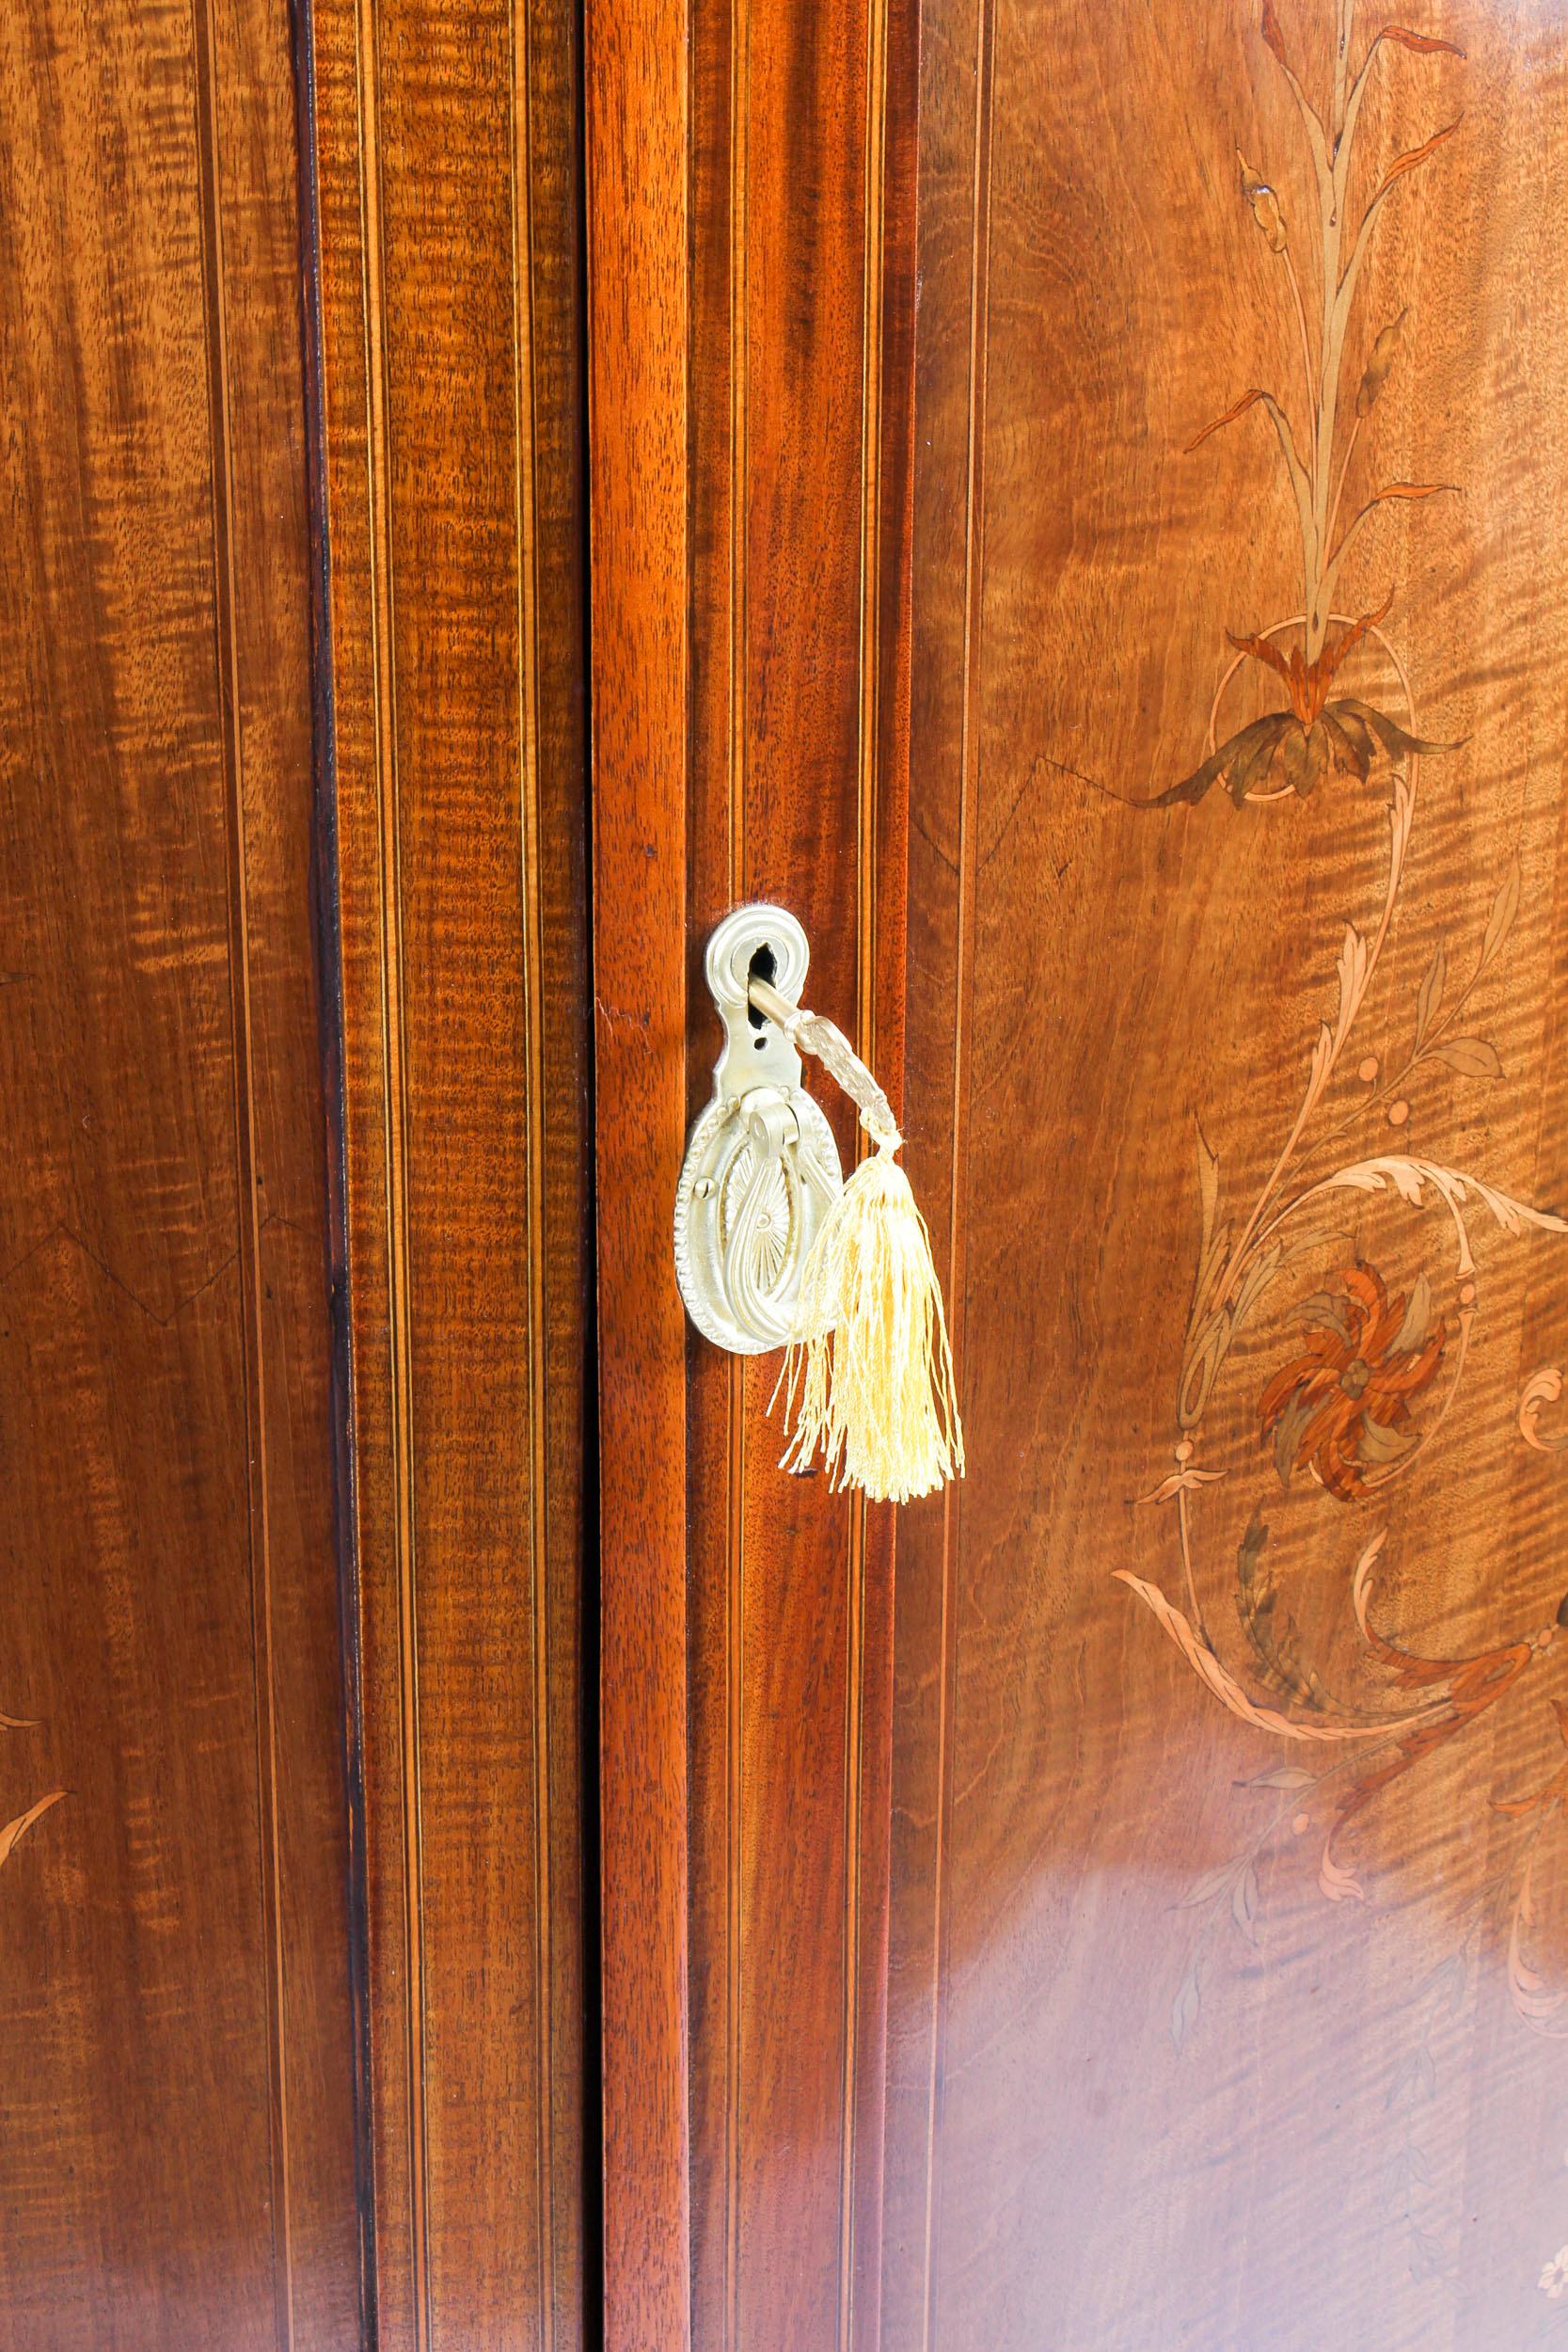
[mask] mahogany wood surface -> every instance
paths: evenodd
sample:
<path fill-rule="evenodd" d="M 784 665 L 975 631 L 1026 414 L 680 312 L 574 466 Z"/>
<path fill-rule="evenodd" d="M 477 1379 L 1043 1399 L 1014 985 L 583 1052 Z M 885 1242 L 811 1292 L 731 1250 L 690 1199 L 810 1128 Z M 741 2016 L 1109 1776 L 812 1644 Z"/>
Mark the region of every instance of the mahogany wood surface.
<path fill-rule="evenodd" d="M 43 0 L 0 11 L 0 1067 L 8 1133 L 0 1183 L 0 2344 L 27 2352 L 352 2347 L 362 2342 L 330 1390 L 326 1153 L 311 926 L 312 744 L 309 548 L 294 101 L 287 11 L 268 0 L 198 0 L 196 7 Z"/>
<path fill-rule="evenodd" d="M 690 2343 L 688 2015 L 686 1448 L 682 1319 L 669 1263 L 673 1180 L 683 1144 L 685 734 L 688 673 L 688 253 L 686 8 L 594 3 L 585 14 L 592 561 L 594 994 L 600 1585 L 599 1803 L 601 1832 L 604 2258 L 603 2319 L 607 2344 L 683 2347 Z"/>
<path fill-rule="evenodd" d="M 925 1 L 923 32 L 907 1090 L 908 1159 L 948 1275 L 970 1458 L 962 1489 L 906 1513 L 899 1536 L 884 2351 L 1306 2352 L 1325 2343 L 1486 2352 L 1562 2342 L 1568 2300 L 1568 1851 L 1563 1841 L 1565 1496 L 1559 1398 L 1568 1311 L 1566 567 L 1568 564 L 1568 11 L 1499 0 L 1420 0 L 1377 45 L 1354 134 L 1344 108 L 1385 14 L 1327 0 Z M 1382 715 L 1365 778 L 1338 745 L 1303 797 L 1307 745 L 1281 676 L 1226 633 L 1307 659 L 1298 510 L 1259 388 L 1277 396 L 1305 463 L 1323 405 L 1321 202 L 1291 77 L 1347 155 L 1343 240 L 1383 194 L 1337 366 L 1331 499 L 1354 433 L 1338 529 L 1373 497 L 1329 599 L 1327 692 Z M 1281 763 L 1162 807 L 1145 804 L 1196 773 L 1212 745 L 1268 717 Z"/>
<path fill-rule="evenodd" d="M 369 1948 L 368 2058 L 378 2340 L 385 2352 L 578 2344 L 585 2323 L 586 2105 L 581 1646 L 588 1229 L 582 458 L 575 11 L 558 0 L 318 0 L 309 25 L 343 998 L 346 1207 L 352 1308 L 352 1436 Z"/>
<path fill-rule="evenodd" d="M 776 898 L 801 917 L 813 948 L 807 1000 L 854 1033 L 896 1097 L 900 1052 L 913 259 L 914 13 L 907 5 L 724 7 L 600 8 L 587 27 L 594 513 L 598 1188 L 605 1875 L 608 2341 L 616 2347 L 872 2344 L 878 2332 L 892 1518 L 779 1472 L 780 1432 L 765 1416 L 777 1361 L 725 1359 L 685 1328 L 674 1282 L 669 1221 L 687 1128 L 709 1094 L 720 1033 L 701 974 L 706 935 L 732 903 Z M 821 1098 L 850 1157 L 854 1121 L 829 1085 Z"/>

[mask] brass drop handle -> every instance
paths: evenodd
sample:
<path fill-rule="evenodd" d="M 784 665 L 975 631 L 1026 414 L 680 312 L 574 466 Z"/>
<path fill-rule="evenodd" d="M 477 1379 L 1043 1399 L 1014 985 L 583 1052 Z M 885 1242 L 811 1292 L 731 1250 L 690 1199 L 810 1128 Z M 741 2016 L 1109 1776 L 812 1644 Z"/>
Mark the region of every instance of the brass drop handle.
<path fill-rule="evenodd" d="M 736 908 L 719 925 L 706 948 L 705 977 L 725 1033 L 711 1100 L 691 1130 L 675 1198 L 674 1266 L 687 1311 L 704 1335 L 731 1353 L 757 1354 L 784 1345 L 791 1335 L 801 1269 L 822 1217 L 843 1190 L 842 1171 L 832 1128 L 804 1087 L 794 1023 L 805 1029 L 798 1000 L 810 959 L 805 935 L 796 917 L 782 908 L 761 904 Z M 772 961 L 773 983 L 753 976 L 752 966 L 765 958 Z"/>
<path fill-rule="evenodd" d="M 711 1101 L 692 1129 L 676 1192 L 673 1253 L 681 1295 L 698 1329 L 734 1354 L 789 1349 L 772 1401 L 783 1395 L 789 1439 L 783 1466 L 805 1470 L 819 1452 L 835 1486 L 857 1485 L 870 1497 L 902 1501 L 928 1493 L 963 1470 L 963 1444 L 942 1299 L 926 1228 L 896 1157 L 903 1141 L 887 1095 L 836 1025 L 799 1004 L 809 955 L 802 928 L 784 909 L 756 904 L 733 911 L 709 940 L 705 974 L 726 1032 Z M 832 1128 L 800 1080 L 800 1048 L 815 1054 L 853 1101 L 877 1148 L 845 1184 Z"/>

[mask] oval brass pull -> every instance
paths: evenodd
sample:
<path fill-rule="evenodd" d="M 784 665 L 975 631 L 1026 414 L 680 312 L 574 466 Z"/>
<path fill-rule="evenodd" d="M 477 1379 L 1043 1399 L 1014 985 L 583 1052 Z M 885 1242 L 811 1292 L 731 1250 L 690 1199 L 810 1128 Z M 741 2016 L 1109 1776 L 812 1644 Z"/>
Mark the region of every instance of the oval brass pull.
<path fill-rule="evenodd" d="M 725 1031 L 712 1099 L 691 1131 L 676 1195 L 673 1243 L 677 1279 L 688 1311 L 704 1335 L 733 1353 L 757 1354 L 784 1345 L 791 1335 L 802 1265 L 823 1216 L 843 1190 L 842 1170 L 832 1131 L 821 1109 L 801 1085 L 801 1065 L 794 1041 L 775 1018 L 753 1026 L 751 1010 L 753 966 L 767 950 L 772 964 L 771 991 L 787 1014 L 797 1010 L 810 958 L 804 932 L 787 910 L 761 904 L 736 909 L 719 925 L 708 945 L 705 972 Z"/>
<path fill-rule="evenodd" d="M 927 1229 L 896 1155 L 903 1141 L 885 1090 L 833 1022 L 799 1005 L 809 953 L 800 923 L 780 908 L 752 904 L 726 916 L 709 942 L 705 974 L 726 1030 L 712 1100 L 691 1132 L 677 1190 L 673 1241 L 679 1287 L 692 1320 L 707 1337 L 735 1354 L 788 1348 L 768 1410 L 783 1396 L 788 1443 L 781 1467 L 804 1471 L 819 1454 L 834 1487 L 854 1484 L 874 1499 L 910 1501 L 963 1473 L 963 1441 L 942 1296 Z M 816 1057 L 854 1102 L 876 1148 L 845 1184 L 832 1133 L 820 1108 L 800 1085 L 800 1045 Z"/>

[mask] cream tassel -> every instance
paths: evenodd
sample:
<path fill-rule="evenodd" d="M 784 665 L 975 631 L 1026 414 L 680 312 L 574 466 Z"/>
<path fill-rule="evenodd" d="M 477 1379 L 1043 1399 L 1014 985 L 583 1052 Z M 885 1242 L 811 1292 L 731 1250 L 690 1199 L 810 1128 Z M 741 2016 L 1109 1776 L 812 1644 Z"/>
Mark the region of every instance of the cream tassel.
<path fill-rule="evenodd" d="M 769 1409 L 783 1391 L 787 1445 L 782 1466 L 803 1471 L 819 1448 L 834 1490 L 858 1486 L 870 1499 L 905 1502 L 932 1492 L 964 1471 L 963 1443 L 942 1302 L 927 1232 L 905 1173 L 894 1157 L 902 1141 L 885 1095 L 837 1028 L 822 1017 L 791 1008 L 766 984 L 752 982 L 752 999 L 785 1026 L 795 1042 L 816 1054 L 855 1100 L 878 1150 L 855 1169 L 818 1229 L 802 1269 L 792 1338 Z"/>

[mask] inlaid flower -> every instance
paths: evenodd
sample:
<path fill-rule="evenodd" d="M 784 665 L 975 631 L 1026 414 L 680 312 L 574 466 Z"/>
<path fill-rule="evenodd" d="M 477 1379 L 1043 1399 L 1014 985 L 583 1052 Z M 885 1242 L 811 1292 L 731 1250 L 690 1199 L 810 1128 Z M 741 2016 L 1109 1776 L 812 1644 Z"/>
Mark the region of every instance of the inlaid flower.
<path fill-rule="evenodd" d="M 1389 716 L 1354 696 L 1328 697 L 1330 685 L 1346 658 L 1386 613 L 1387 600 L 1380 611 L 1361 616 L 1309 662 L 1298 645 L 1286 656 L 1266 637 L 1227 635 L 1231 646 L 1275 674 L 1286 687 L 1291 707 L 1264 714 L 1229 737 L 1194 772 L 1148 804 L 1158 806 L 1201 800 L 1213 784 L 1224 779 L 1238 807 L 1256 790 L 1283 784 L 1305 798 L 1326 774 L 1352 774 L 1366 784 L 1375 760 L 1454 748 L 1418 738 Z"/>
<path fill-rule="evenodd" d="M 1539 2289 L 1553 2300 L 1560 2299 L 1568 2289 L 1568 2245 L 1564 2245 L 1543 2268 L 1539 2281 Z"/>
<path fill-rule="evenodd" d="M 1447 1337 L 1443 1320 L 1432 1318 L 1430 1288 L 1422 1275 L 1405 1295 L 1390 1295 L 1382 1276 L 1372 1266 L 1355 1263 L 1332 1278 L 1336 1286 L 1305 1299 L 1296 1313 L 1306 1327 L 1302 1353 L 1270 1378 L 1259 1402 L 1262 1436 L 1273 1440 L 1275 1465 L 1283 1485 L 1298 1470 L 1309 1470 L 1338 1501 L 1352 1502 L 1365 1493 L 1368 1470 L 1396 1462 L 1416 1443 L 1410 1404 L 1432 1385 L 1441 1362 Z"/>

